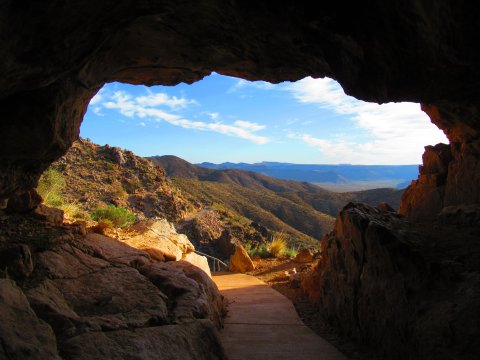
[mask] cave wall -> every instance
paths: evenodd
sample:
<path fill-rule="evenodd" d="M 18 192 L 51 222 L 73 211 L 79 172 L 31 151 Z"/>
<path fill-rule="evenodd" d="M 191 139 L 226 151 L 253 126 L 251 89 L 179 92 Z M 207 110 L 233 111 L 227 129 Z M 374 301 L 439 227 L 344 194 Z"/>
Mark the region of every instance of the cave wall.
<path fill-rule="evenodd" d="M 478 106 L 480 70 L 478 66 L 480 26 L 478 8 L 459 1 L 375 1 L 353 4 L 342 1 L 324 4 L 320 11 L 317 5 L 297 4 L 288 1 L 258 2 L 208 0 L 195 2 L 161 1 L 131 1 L 88 0 L 80 2 L 50 1 L 48 5 L 1 0 L 0 5 L 0 32 L 2 36 L 0 71 L 0 106 L 2 110 L 0 156 L 0 206 L 6 206 L 6 199 L 32 189 L 43 169 L 64 153 L 78 136 L 79 127 L 89 100 L 105 82 L 120 81 L 134 84 L 165 85 L 197 81 L 214 71 L 247 79 L 275 82 L 300 79 L 306 76 L 331 77 L 339 81 L 347 93 L 363 100 L 379 102 L 396 101 L 421 101 L 435 123 L 447 133 L 452 143 L 453 162 L 449 166 L 441 205 L 478 201 L 479 179 L 465 176 L 478 154 L 478 136 L 480 129 Z M 418 196 L 405 199 L 403 209 L 417 207 Z M 415 211 L 405 210 L 406 215 L 417 218 Z M 455 192 L 459 185 L 465 188 L 463 195 Z M 465 160 L 466 154 L 474 160 Z"/>

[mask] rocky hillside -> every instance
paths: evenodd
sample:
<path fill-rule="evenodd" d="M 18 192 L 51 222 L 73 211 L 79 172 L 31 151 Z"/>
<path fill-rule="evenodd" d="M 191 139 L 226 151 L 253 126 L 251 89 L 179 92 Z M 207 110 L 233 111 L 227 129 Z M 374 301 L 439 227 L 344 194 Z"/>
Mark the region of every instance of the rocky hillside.
<path fill-rule="evenodd" d="M 301 206 L 308 206 L 318 211 L 334 216 L 349 202 L 362 202 L 374 206 L 382 202 L 387 202 L 393 209 L 398 209 L 403 190 L 386 188 L 352 192 L 340 193 L 329 191 L 311 183 L 280 179 L 255 172 L 235 169 L 223 169 L 219 170 L 206 168 L 192 164 L 178 157 L 169 155 L 167 156 L 158 156 L 150 158 L 154 163 L 164 168 L 168 177 L 179 179 L 180 178 L 194 179 L 199 181 L 238 185 L 257 191 L 267 191 L 289 200 Z"/>
<path fill-rule="evenodd" d="M 101 205 L 112 204 L 131 209 L 137 216 L 149 218 L 156 217 L 165 218 L 172 222 L 176 222 L 184 217 L 186 213 L 193 210 L 194 204 L 187 200 L 178 189 L 169 183 L 162 168 L 154 165 L 150 161 L 135 155 L 130 151 L 108 146 L 99 146 L 89 141 L 80 138 L 62 158 L 52 165 L 54 169 L 59 170 L 67 181 L 67 185 L 62 191 L 62 195 L 68 203 L 77 203 L 84 209 L 90 212 Z"/>
<path fill-rule="evenodd" d="M 81 138 L 73 146 L 68 153 L 52 166 L 61 173 L 68 183 L 60 193 L 67 203 L 74 203 L 89 213 L 100 207 L 111 204 L 129 209 L 140 219 L 158 217 L 174 222 L 179 230 L 187 235 L 200 250 L 222 258 L 228 258 L 232 241 L 256 246 L 268 240 L 274 232 L 282 232 L 287 234 L 289 245 L 295 248 L 304 247 L 317 248 L 319 239 L 332 229 L 336 213 L 348 202 L 358 200 L 373 204 L 393 200 L 394 207 L 401 192 L 390 189 L 371 190 L 362 192 L 337 194 L 309 183 L 277 179 L 257 173 L 233 169 L 220 170 L 206 169 L 191 164 L 177 157 L 170 156 L 148 159 L 138 157 L 130 151 L 107 145 L 99 146 Z"/>
<path fill-rule="evenodd" d="M 235 242 L 256 246 L 267 241 L 276 230 L 289 234 L 291 245 L 295 247 L 318 247 L 318 240 L 306 234 L 324 233 L 325 224 L 322 220 L 327 219 L 327 226 L 331 223 L 330 217 L 322 214 L 316 218 L 308 213 L 307 209 L 301 209 L 293 203 L 290 211 L 298 213 L 297 223 L 305 222 L 304 228 L 298 228 L 282 221 L 268 210 L 263 210 L 252 202 L 252 198 L 265 196 L 263 193 L 249 193 L 240 206 L 231 206 L 227 193 L 218 187 L 214 202 L 195 187 L 201 183 L 193 184 L 189 191 L 182 191 L 178 181 L 172 181 L 167 178 L 162 167 L 154 165 L 150 160 L 136 156 L 130 151 L 107 145 L 100 146 L 84 139 L 79 139 L 65 156 L 51 166 L 66 180 L 67 186 L 63 187 L 60 194 L 66 203 L 72 203 L 90 214 L 97 208 L 112 204 L 130 210 L 139 218 L 165 218 L 176 224 L 177 229 L 186 234 L 201 251 L 226 259 L 230 256 L 230 243 Z"/>

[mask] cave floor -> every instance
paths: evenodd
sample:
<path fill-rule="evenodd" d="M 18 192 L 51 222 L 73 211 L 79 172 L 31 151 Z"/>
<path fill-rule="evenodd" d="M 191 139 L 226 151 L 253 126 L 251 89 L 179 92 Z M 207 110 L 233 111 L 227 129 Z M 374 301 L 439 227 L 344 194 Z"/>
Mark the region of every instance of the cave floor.
<path fill-rule="evenodd" d="M 242 274 L 218 273 L 212 277 L 228 303 L 228 314 L 225 320 L 225 327 L 220 333 L 220 337 L 228 357 L 233 360 L 247 359 L 251 360 L 260 359 L 305 359 L 339 360 L 347 358 L 328 342 L 317 335 L 301 321 L 290 300 L 253 276 Z"/>

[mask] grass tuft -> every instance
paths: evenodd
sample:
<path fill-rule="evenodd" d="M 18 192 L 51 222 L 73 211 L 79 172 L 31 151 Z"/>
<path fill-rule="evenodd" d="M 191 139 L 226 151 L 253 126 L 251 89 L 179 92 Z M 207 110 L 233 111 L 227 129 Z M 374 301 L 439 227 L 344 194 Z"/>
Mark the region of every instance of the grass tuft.
<path fill-rule="evenodd" d="M 280 257 L 284 255 L 287 248 L 288 248 L 287 241 L 287 234 L 283 232 L 276 232 L 272 235 L 272 239 L 271 241 L 268 245 L 268 249 L 272 257 L 276 257 L 276 258 Z"/>
<path fill-rule="evenodd" d="M 92 217 L 95 221 L 107 220 L 111 221 L 114 227 L 124 227 L 133 224 L 136 220 L 136 216 L 126 209 L 122 207 L 117 207 L 113 205 L 108 206 L 103 208 L 98 208 L 93 212 Z"/>
<path fill-rule="evenodd" d="M 90 216 L 88 212 L 84 210 L 76 204 L 74 203 L 65 203 L 61 205 L 60 204 L 59 208 L 64 211 L 64 214 L 66 218 L 76 220 L 86 220 L 90 219 Z"/>

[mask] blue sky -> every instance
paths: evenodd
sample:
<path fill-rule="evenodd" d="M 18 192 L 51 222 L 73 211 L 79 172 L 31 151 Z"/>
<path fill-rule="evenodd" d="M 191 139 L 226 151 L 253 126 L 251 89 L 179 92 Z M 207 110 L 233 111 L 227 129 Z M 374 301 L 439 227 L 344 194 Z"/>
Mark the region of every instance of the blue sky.
<path fill-rule="evenodd" d="M 287 82 L 275 85 L 264 82 L 253 82 L 217 74 L 212 75 L 192 85 L 182 84 L 173 87 L 161 86 L 148 87 L 116 83 L 106 84 L 91 101 L 81 128 L 81 136 L 101 145 L 108 144 L 131 150 L 139 156 L 175 155 L 193 163 L 204 162 L 249 162 L 274 161 L 309 164 L 335 164 L 340 163 L 363 164 L 420 164 L 424 146 L 443 142 L 448 143 L 443 133 L 431 123 L 418 104 L 406 103 L 391 103 L 380 105 L 360 101 L 345 95 L 339 84 L 330 79 L 316 79 L 308 78 L 292 83 Z"/>

